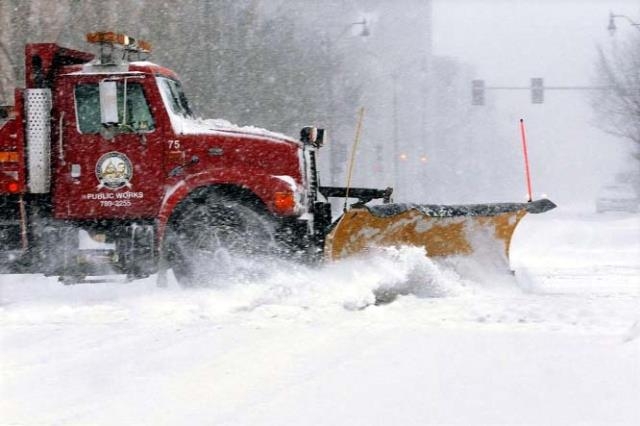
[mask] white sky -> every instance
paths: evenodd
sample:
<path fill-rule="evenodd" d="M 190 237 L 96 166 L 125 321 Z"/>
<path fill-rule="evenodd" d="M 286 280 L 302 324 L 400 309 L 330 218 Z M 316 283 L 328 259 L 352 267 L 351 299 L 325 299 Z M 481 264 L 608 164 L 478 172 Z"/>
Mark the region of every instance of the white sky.
<path fill-rule="evenodd" d="M 593 83 L 597 44 L 606 48 L 640 30 L 623 19 L 616 19 L 618 30 L 614 38 L 607 31 L 610 11 L 626 15 L 636 22 L 640 22 L 640 1 L 634 0 L 540 0 L 536 1 L 476 0 L 433 0 L 433 49 L 435 54 L 454 57 L 472 66 L 475 78 L 484 79 L 487 86 L 528 86 L 531 77 L 543 77 L 545 86 L 585 86 Z M 518 143 L 517 122 L 522 117 L 527 124 L 534 194 L 544 193 L 556 201 L 566 204 L 591 205 L 601 184 L 612 179 L 617 171 L 636 166 L 628 161 L 629 143 L 603 133 L 594 125 L 595 118 L 589 103 L 589 93 L 582 91 L 546 91 L 543 105 L 531 105 L 529 91 L 494 91 L 486 93 L 486 105 L 475 110 L 482 114 L 495 114 L 500 127 L 496 131 L 497 137 L 512 138 Z"/>
<path fill-rule="evenodd" d="M 625 14 L 640 23 L 640 0 L 528 0 L 434 0 L 434 50 L 436 54 L 455 56 L 476 66 L 478 78 L 484 78 L 488 84 L 528 84 L 530 77 L 544 77 L 547 84 L 568 85 L 589 83 L 595 57 L 595 45 L 600 44 L 605 46 L 636 30 L 624 19 L 615 19 L 618 30 L 615 37 L 611 37 L 606 29 L 610 10 L 617 14 Z"/>

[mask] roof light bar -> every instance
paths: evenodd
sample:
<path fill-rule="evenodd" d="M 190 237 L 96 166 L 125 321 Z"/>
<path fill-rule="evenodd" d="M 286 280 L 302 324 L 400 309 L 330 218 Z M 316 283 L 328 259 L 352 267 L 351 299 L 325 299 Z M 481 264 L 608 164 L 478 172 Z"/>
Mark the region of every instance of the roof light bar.
<path fill-rule="evenodd" d="M 137 40 L 122 33 L 108 32 L 94 32 L 85 34 L 87 42 L 95 44 L 109 44 L 123 48 L 124 50 L 143 53 L 150 53 L 152 49 L 151 43 L 143 40 Z"/>

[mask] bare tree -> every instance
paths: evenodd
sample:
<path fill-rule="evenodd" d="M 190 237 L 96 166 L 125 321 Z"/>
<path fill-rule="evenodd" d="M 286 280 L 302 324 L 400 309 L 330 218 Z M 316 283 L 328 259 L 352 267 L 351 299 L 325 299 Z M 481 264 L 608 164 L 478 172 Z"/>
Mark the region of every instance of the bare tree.
<path fill-rule="evenodd" d="M 598 48 L 597 78 L 599 84 L 608 88 L 595 95 L 593 101 L 593 106 L 598 116 L 600 128 L 613 135 L 625 138 L 635 145 L 634 156 L 640 161 L 640 36 L 635 36 L 606 51 L 602 47 Z"/>
<path fill-rule="evenodd" d="M 105 6 L 102 0 L 61 0 L 54 2 L 43 0 L 0 0 L 0 28 L 5 22 L 8 30 L 0 32 L 0 102 L 11 93 L 13 87 L 20 86 L 24 76 L 23 52 L 26 42 L 56 42 L 63 46 L 82 49 L 85 45 L 84 33 L 107 28 L 150 40 L 154 46 L 153 60 L 179 71 L 197 112 L 205 116 L 223 117 L 239 124 L 252 124 L 288 133 L 294 132 L 305 123 L 333 124 L 324 119 L 327 113 L 327 81 L 331 80 L 336 87 L 332 104 L 335 108 L 334 116 L 346 116 L 356 109 L 359 94 L 358 85 L 338 76 L 344 58 L 319 46 L 317 37 L 285 10 L 263 13 L 260 0 L 166 0 L 162 2 L 151 0 L 126 1 L 117 0 Z"/>
<path fill-rule="evenodd" d="M 8 97 L 7 93 L 8 89 L 7 86 L 8 86 L 7 82 L 13 81 L 13 72 L 14 66 L 9 51 L 4 42 L 0 39 L 0 65 L 2 65 L 0 75 L 0 105 L 6 103 L 5 97 Z"/>

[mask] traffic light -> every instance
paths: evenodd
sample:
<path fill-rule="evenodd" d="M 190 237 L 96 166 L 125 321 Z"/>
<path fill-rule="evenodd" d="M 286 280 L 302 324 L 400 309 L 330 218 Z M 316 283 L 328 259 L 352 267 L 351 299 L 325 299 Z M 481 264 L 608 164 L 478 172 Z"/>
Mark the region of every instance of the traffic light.
<path fill-rule="evenodd" d="M 531 78 L 531 104 L 542 104 L 544 101 L 544 85 L 543 78 Z"/>
<path fill-rule="evenodd" d="M 472 105 L 484 105 L 485 101 L 485 85 L 484 80 L 472 80 Z"/>

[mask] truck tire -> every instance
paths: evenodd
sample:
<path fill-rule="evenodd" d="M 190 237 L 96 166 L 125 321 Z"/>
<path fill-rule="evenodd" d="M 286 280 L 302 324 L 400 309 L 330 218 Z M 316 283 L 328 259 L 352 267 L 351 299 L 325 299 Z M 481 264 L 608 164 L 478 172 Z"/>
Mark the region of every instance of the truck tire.
<path fill-rule="evenodd" d="M 190 202 L 170 225 L 167 236 L 167 256 L 169 263 L 179 284 L 184 287 L 205 286 L 226 281 L 247 278 L 256 272 L 256 263 L 266 259 L 277 251 L 277 245 L 274 237 L 275 225 L 267 213 L 227 196 L 212 196 L 201 202 Z"/>

